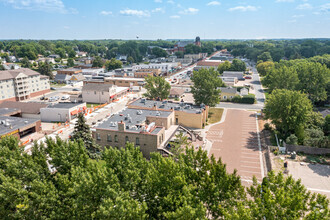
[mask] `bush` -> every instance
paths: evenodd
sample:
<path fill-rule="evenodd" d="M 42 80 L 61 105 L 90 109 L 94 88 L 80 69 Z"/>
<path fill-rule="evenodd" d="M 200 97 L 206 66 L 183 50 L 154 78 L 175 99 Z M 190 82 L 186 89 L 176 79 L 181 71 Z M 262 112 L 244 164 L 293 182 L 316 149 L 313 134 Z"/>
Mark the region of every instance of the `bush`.
<path fill-rule="evenodd" d="M 233 98 L 232 101 L 232 102 L 237 103 L 252 104 L 254 104 L 255 100 L 255 95 L 251 94 L 247 95 L 242 97 L 238 95 Z"/>
<path fill-rule="evenodd" d="M 292 134 L 288 137 L 287 136 L 286 142 L 287 144 L 296 145 L 298 144 L 298 137 L 297 139 L 296 135 Z"/>
<path fill-rule="evenodd" d="M 267 130 L 272 130 L 272 129 L 269 123 L 265 123 L 264 125 L 264 129 Z"/>

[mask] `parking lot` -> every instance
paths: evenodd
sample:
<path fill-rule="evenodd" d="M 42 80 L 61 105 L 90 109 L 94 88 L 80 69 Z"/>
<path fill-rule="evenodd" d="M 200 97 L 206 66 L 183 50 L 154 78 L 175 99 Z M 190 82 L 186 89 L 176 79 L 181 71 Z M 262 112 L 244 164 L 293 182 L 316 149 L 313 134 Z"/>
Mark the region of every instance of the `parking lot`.
<path fill-rule="evenodd" d="M 258 138 L 258 130 L 256 120 L 256 112 L 243 110 L 232 109 L 228 109 L 223 123 L 213 125 L 207 133 L 207 139 L 213 143 L 209 155 L 213 155 L 217 158 L 221 158 L 223 162 L 227 165 L 227 171 L 231 173 L 236 169 L 243 182 L 248 184 L 252 182 L 252 177 L 255 176 L 259 182 L 261 181 L 264 174 L 263 166 L 259 149 Z"/>

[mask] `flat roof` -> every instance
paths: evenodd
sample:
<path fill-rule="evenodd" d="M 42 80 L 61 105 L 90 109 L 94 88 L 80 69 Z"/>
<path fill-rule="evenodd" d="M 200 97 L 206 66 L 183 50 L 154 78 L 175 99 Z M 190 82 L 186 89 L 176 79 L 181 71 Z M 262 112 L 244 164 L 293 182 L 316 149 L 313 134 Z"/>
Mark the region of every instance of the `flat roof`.
<path fill-rule="evenodd" d="M 106 129 L 111 130 L 118 131 L 118 125 L 121 121 L 125 123 L 126 129 L 126 131 L 132 132 L 139 133 L 143 130 L 142 125 L 145 125 L 145 123 L 147 116 L 150 116 L 162 118 L 167 118 L 172 112 L 159 111 L 153 110 L 147 110 L 129 109 L 125 109 L 125 110 L 117 114 L 116 114 L 102 122 L 95 127 L 97 129 Z M 156 134 L 163 128 L 161 127 L 157 127 L 153 130 L 152 130 L 151 134 Z"/>
<path fill-rule="evenodd" d="M 104 79 L 105 81 L 110 80 L 115 80 L 119 81 L 117 80 L 130 81 L 145 81 L 145 79 L 143 78 L 129 78 L 125 77 L 127 78 L 121 77 L 104 77 Z"/>
<path fill-rule="evenodd" d="M 173 109 L 176 111 L 183 111 L 189 113 L 201 114 L 204 109 L 204 107 L 199 106 L 191 104 L 192 103 L 186 103 L 180 102 L 180 103 L 169 101 L 158 101 L 143 99 L 139 99 L 129 104 L 131 106 L 136 106 L 146 108 L 152 108 L 156 105 L 158 110 L 159 109 L 162 110 L 162 109 L 166 110 L 170 110 Z"/>
<path fill-rule="evenodd" d="M 0 108 L 0 116 L 8 115 L 18 113 L 16 112 L 20 112 L 20 110 L 16 108 Z"/>
<path fill-rule="evenodd" d="M 5 116 L 0 116 L 0 136 L 5 135 L 9 133 L 16 131 L 14 130 L 19 130 L 36 122 L 40 120 L 38 119 L 24 118 Z"/>
<path fill-rule="evenodd" d="M 48 106 L 49 105 L 44 103 L 28 102 L 23 102 L 9 101 L 5 101 L 0 104 L 0 108 L 11 108 L 20 109 L 23 114 L 25 113 L 28 114 L 40 114 L 40 109 Z"/>
<path fill-rule="evenodd" d="M 50 105 L 46 108 L 58 108 L 65 109 L 69 109 L 73 107 L 79 106 L 80 105 L 84 103 L 66 102 L 62 102 L 61 104 L 61 102 L 53 105 Z"/>

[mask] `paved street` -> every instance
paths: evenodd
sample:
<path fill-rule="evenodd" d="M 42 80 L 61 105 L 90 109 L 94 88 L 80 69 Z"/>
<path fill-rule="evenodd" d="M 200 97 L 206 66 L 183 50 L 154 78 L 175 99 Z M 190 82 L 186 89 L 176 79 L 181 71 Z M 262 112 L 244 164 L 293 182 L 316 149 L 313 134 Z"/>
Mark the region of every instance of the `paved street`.
<path fill-rule="evenodd" d="M 253 81 L 250 83 L 254 86 L 256 99 L 257 100 L 257 104 L 264 106 L 265 100 L 265 95 L 263 90 L 262 87 L 259 75 L 257 72 L 256 68 L 253 65 L 251 68 L 253 72 L 252 77 Z"/>
<path fill-rule="evenodd" d="M 213 143 L 209 155 L 213 154 L 217 158 L 221 158 L 223 162 L 227 165 L 227 171 L 231 173 L 236 169 L 244 182 L 247 183 L 251 183 L 252 177 L 255 176 L 260 182 L 264 174 L 263 166 L 259 149 L 258 138 L 258 131 L 255 112 L 233 109 L 228 109 L 223 123 L 213 125 L 207 133 L 207 139 Z"/>
<path fill-rule="evenodd" d="M 255 110 L 259 110 L 263 109 L 263 105 L 259 104 L 244 104 L 234 103 L 224 102 L 220 102 L 220 103 L 216 105 L 216 107 L 221 108 L 238 109 L 242 109 Z"/>

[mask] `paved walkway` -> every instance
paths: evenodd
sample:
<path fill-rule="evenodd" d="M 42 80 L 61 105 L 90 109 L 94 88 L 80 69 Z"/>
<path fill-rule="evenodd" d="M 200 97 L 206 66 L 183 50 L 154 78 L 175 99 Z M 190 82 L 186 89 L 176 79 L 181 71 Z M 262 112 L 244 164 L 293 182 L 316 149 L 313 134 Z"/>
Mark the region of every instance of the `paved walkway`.
<path fill-rule="evenodd" d="M 258 144 L 258 131 L 255 113 L 250 111 L 231 109 L 227 109 L 224 122 L 211 126 L 207 133 L 206 138 L 213 143 L 209 155 L 213 155 L 217 158 L 221 157 L 223 162 L 227 164 L 227 171 L 231 173 L 236 169 L 244 182 L 251 182 L 253 176 L 255 176 L 260 182 L 264 174 L 263 167 Z"/>

